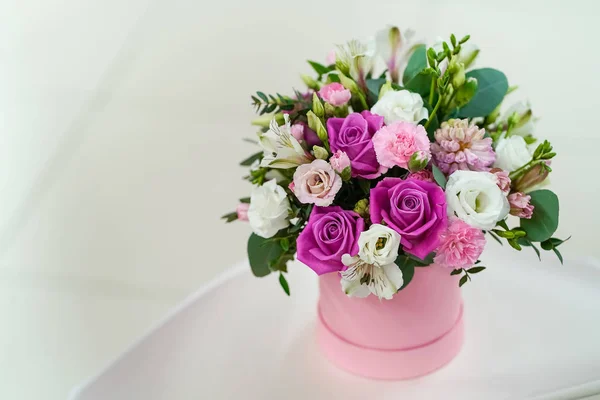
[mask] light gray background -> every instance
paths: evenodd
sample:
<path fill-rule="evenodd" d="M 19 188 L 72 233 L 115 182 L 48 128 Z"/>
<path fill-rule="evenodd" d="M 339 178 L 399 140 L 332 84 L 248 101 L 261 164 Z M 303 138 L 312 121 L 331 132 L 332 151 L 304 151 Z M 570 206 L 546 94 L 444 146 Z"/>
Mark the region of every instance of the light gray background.
<path fill-rule="evenodd" d="M 248 96 L 255 90 L 288 92 L 291 86 L 302 88 L 298 73 L 310 71 L 305 59 L 322 60 L 333 45 L 354 37 L 366 38 L 388 23 L 417 30 L 420 38 L 470 33 L 482 50 L 477 66 L 492 66 L 505 72 L 511 84 L 521 87 L 512 99 L 529 99 L 539 120 L 537 135 L 550 139 L 558 152 L 552 176 L 553 188 L 561 200 L 560 236 L 575 235 L 562 252 L 600 256 L 597 239 L 599 188 L 596 171 L 600 141 L 597 118 L 599 108 L 598 5 L 593 1 L 307 1 L 219 1 L 152 0 L 104 1 L 48 0 L 0 1 L 0 242 L 0 398 L 14 399 L 63 399 L 70 387 L 102 366 L 188 293 L 244 257 L 248 227 L 241 223 L 225 226 L 217 217 L 231 210 L 249 190 L 236 163 L 255 150 L 240 139 L 255 134 L 248 122 L 253 115 Z"/>

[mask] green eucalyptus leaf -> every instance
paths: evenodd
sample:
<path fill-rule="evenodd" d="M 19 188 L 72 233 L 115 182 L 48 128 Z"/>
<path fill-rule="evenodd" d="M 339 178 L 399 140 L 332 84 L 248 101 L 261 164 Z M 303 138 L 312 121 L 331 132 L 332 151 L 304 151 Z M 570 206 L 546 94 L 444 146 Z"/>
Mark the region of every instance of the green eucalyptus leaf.
<path fill-rule="evenodd" d="M 414 278 L 415 268 L 417 262 L 411 258 L 403 254 L 400 254 L 395 261 L 396 265 L 401 269 L 403 276 L 403 285 L 399 290 L 404 289 L 410 282 Z"/>
<path fill-rule="evenodd" d="M 445 189 L 447 181 L 446 177 L 438 167 L 432 164 L 432 170 L 434 178 L 438 185 L 444 189 Z"/>
<path fill-rule="evenodd" d="M 427 67 L 426 46 L 424 45 L 419 45 L 415 47 L 404 71 L 402 80 L 405 85 L 414 78 L 424 69 Z"/>
<path fill-rule="evenodd" d="M 466 73 L 466 78 L 472 77 L 477 79 L 477 90 L 475 94 L 467 104 L 459 110 L 459 115 L 464 118 L 483 117 L 491 114 L 494 110 L 502 101 L 508 90 L 508 82 L 506 76 L 500 71 L 490 68 L 483 68 L 470 71 Z"/>
<path fill-rule="evenodd" d="M 531 219 L 520 219 L 520 227 L 527 232 L 527 237 L 530 241 L 543 242 L 549 239 L 556 230 L 558 226 L 559 214 L 559 202 L 557 197 L 552 191 L 543 189 L 528 193 L 531 197 L 530 203 L 534 206 L 533 214 Z"/>
<path fill-rule="evenodd" d="M 366 80 L 366 84 L 368 91 L 369 100 L 373 103 L 377 101 L 379 97 L 379 93 L 381 89 L 382 86 L 386 83 L 386 79 L 385 78 L 381 79 L 368 79 Z"/>
<path fill-rule="evenodd" d="M 424 98 L 428 95 L 431 89 L 431 85 L 432 75 L 425 72 L 421 72 L 418 74 L 408 82 L 405 85 L 405 89 L 406 89 L 412 92 L 417 93 Z"/>
<path fill-rule="evenodd" d="M 271 271 L 269 264 L 277 260 L 283 252 L 283 250 L 277 240 L 271 240 L 263 238 L 253 233 L 249 239 L 247 249 L 249 262 L 254 275 L 258 277 L 263 277 L 268 275 Z"/>

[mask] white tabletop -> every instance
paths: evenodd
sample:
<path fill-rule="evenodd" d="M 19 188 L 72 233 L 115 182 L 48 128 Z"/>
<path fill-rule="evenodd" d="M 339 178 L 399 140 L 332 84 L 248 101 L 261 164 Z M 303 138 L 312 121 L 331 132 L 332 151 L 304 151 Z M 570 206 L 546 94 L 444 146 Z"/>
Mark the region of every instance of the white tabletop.
<path fill-rule="evenodd" d="M 246 265 L 240 265 L 191 297 L 166 318 L 158 327 L 134 345 L 101 373 L 73 392 L 72 400 L 127 399 L 278 399 L 283 397 L 292 399 L 371 398 L 375 392 L 380 399 L 415 398 L 423 399 L 456 398 L 466 399 L 577 398 L 600 393 L 600 319 L 600 266 L 590 260 L 570 261 L 568 267 L 549 260 L 536 266 L 530 262 L 516 262 L 503 251 L 486 252 L 488 270 L 464 288 L 466 332 L 466 342 L 460 355 L 446 367 L 429 376 L 404 382 L 378 382 L 352 376 L 332 366 L 318 353 L 313 336 L 317 295 L 315 274 L 301 264 L 293 265 L 290 280 L 292 296 L 288 299 L 278 286 L 274 277 L 260 280 L 251 275 Z"/>

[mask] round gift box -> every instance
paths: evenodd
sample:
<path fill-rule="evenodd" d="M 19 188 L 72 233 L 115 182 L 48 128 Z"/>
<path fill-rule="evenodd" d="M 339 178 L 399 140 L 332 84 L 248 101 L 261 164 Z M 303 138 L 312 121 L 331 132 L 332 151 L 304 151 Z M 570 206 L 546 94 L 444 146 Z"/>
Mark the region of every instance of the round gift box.
<path fill-rule="evenodd" d="M 413 279 L 407 287 L 396 294 L 391 300 L 379 299 L 373 295 L 366 298 L 349 298 L 342 292 L 339 273 L 326 274 L 319 277 L 320 294 L 318 306 L 317 340 L 324 355 L 337 366 L 352 373 L 368 378 L 392 380 L 408 379 L 431 373 L 451 361 L 460 351 L 464 337 L 462 299 L 456 276 L 450 276 L 448 270 L 434 267 L 416 268 Z"/>

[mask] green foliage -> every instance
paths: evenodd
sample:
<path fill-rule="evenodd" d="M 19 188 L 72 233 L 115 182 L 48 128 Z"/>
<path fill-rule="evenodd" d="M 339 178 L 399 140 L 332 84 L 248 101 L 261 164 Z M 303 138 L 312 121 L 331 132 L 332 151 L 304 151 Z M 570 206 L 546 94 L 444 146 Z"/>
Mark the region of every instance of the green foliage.
<path fill-rule="evenodd" d="M 321 80 L 322 76 L 325 75 L 334 70 L 334 68 L 328 67 L 314 61 L 308 60 L 308 62 L 318 75 L 318 80 Z"/>
<path fill-rule="evenodd" d="M 534 206 L 533 214 L 531 219 L 520 219 L 520 227 L 527 233 L 527 237 L 530 241 L 537 242 L 543 242 L 550 238 L 556 230 L 558 226 L 559 214 L 559 202 L 557 197 L 551 190 L 539 190 L 528 193 L 531 197 L 530 203 Z"/>
<path fill-rule="evenodd" d="M 283 251 L 281 247 L 277 241 L 272 239 L 266 239 L 252 233 L 248 241 L 247 249 L 249 262 L 254 275 L 258 277 L 264 277 L 271 273 L 270 263 L 280 257 Z"/>
<path fill-rule="evenodd" d="M 293 110 L 296 103 L 300 102 L 300 100 L 291 98 L 278 93 L 275 95 L 268 95 L 263 92 L 259 91 L 255 95 L 251 96 L 252 104 L 255 108 L 257 113 L 261 115 L 269 113 L 273 113 L 283 111 L 289 111 Z"/>
<path fill-rule="evenodd" d="M 289 285 L 284 275 L 280 272 L 279 278 L 279 282 L 282 288 L 287 295 L 290 296 L 290 290 Z"/>
<path fill-rule="evenodd" d="M 238 217 L 237 212 L 230 212 L 232 213 L 228 213 L 222 216 L 221 219 L 224 219 L 226 223 L 229 223 L 234 221 L 238 219 Z"/>
<path fill-rule="evenodd" d="M 261 151 L 254 154 L 240 162 L 240 165 L 243 166 L 249 166 L 253 164 L 256 160 L 258 160 L 262 159 L 263 153 L 263 151 Z"/>
<path fill-rule="evenodd" d="M 382 86 L 386 83 L 386 78 L 379 78 L 377 79 L 367 79 L 366 84 L 368 92 L 368 98 L 369 104 L 374 104 L 378 100 L 380 91 Z"/>
<path fill-rule="evenodd" d="M 416 265 L 417 266 L 418 262 L 404 254 L 400 254 L 395 261 L 395 264 L 401 269 L 403 276 L 403 285 L 399 290 L 403 289 L 410 283 L 414 276 L 415 270 Z"/>
<path fill-rule="evenodd" d="M 414 50 L 410 58 L 404 71 L 402 81 L 405 86 L 418 75 L 422 71 L 427 67 L 426 46 L 424 45 L 418 45 Z"/>
<path fill-rule="evenodd" d="M 508 89 L 508 84 L 506 76 L 500 71 L 490 68 L 483 68 L 470 71 L 466 73 L 467 79 L 471 77 L 477 79 L 477 90 L 475 94 L 467 104 L 459 111 L 459 115 L 464 118 L 484 117 L 493 112 L 496 107 L 501 103 Z"/>
<path fill-rule="evenodd" d="M 444 189 L 445 189 L 447 181 L 446 177 L 445 176 L 441 170 L 436 166 L 432 164 L 432 170 L 434 178 L 438 185 Z"/>

